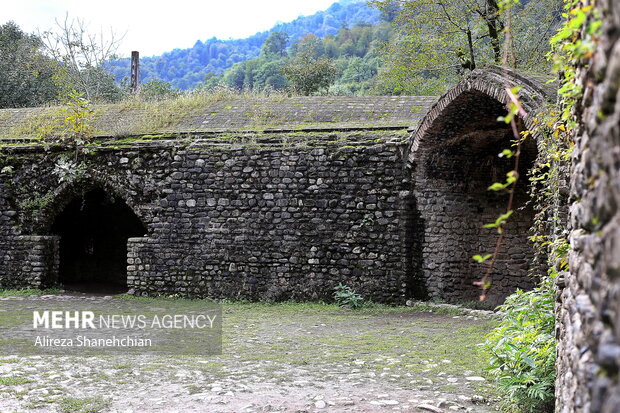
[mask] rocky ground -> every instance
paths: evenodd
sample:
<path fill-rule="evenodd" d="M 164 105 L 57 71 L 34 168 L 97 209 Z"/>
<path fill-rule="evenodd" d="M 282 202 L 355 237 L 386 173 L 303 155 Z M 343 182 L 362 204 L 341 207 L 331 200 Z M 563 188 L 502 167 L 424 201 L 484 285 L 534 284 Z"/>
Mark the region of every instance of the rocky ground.
<path fill-rule="evenodd" d="M 485 334 L 496 324 L 493 318 L 449 307 L 431 307 L 427 305 L 399 308 L 380 307 L 352 310 L 321 304 L 291 304 L 223 303 L 223 351 L 221 355 L 197 357 L 159 356 L 146 354 L 87 357 L 38 355 L 0 357 L 0 412 L 355 412 L 495 412 L 494 394 L 485 375 L 485 355 L 479 350 Z M 80 296 L 55 295 L 51 296 L 21 297 L 18 301 L 0 298 L 0 316 L 30 309 L 38 304 L 87 299 Z M 104 299 L 121 309 L 132 301 L 116 297 L 89 297 L 92 304 Z"/>

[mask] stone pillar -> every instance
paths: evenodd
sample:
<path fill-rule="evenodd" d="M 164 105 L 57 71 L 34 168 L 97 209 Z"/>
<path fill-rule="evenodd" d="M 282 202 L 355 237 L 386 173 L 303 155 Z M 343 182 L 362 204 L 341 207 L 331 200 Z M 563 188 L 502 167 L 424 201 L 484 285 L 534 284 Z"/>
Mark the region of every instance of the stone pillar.
<path fill-rule="evenodd" d="M 18 288 L 43 288 L 55 285 L 58 281 L 59 261 L 59 244 L 60 238 L 57 236 L 18 236 L 14 238 L 12 274 L 5 284 L 7 287 Z"/>
<path fill-rule="evenodd" d="M 146 280 L 148 276 L 147 274 L 150 270 L 150 266 L 148 263 L 144 262 L 147 255 L 145 252 L 148 248 L 149 240 L 147 237 L 137 237 L 133 238 L 129 238 L 127 242 L 127 286 L 129 290 L 129 294 L 134 294 L 139 295 L 147 292 L 147 285 Z"/>

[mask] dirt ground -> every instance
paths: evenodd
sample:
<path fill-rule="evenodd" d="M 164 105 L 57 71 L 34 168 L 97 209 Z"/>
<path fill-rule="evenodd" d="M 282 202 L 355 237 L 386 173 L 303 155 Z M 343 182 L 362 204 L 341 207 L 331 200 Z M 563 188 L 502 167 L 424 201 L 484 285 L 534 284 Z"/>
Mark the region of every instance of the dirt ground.
<path fill-rule="evenodd" d="M 431 309 L 427 306 L 392 308 L 379 306 L 358 310 L 340 308 L 334 305 L 287 303 L 274 304 L 223 303 L 223 350 L 221 355 L 196 357 L 159 356 L 146 354 L 87 357 L 41 355 L 27 356 L 0 355 L 0 412 L 287 412 L 496 412 L 493 391 L 485 375 L 486 359 L 479 347 L 496 321 L 458 310 Z M 0 317 L 60 301 L 72 303 L 85 297 L 58 295 L 20 297 L 18 301 L 0 296 Z M 132 301 L 118 297 L 89 297 L 93 306 L 101 299 L 116 306 L 120 310 Z"/>

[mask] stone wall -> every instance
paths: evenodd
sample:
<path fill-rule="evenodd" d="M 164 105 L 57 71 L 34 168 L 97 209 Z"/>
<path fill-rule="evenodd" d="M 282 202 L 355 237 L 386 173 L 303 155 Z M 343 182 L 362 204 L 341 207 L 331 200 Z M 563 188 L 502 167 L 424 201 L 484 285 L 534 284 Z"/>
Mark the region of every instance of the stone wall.
<path fill-rule="evenodd" d="M 28 265 L 38 268 L 43 260 L 32 256 L 51 234 L 55 219 L 71 200 L 94 188 L 101 188 L 112 196 L 122 198 L 140 219 L 147 230 L 146 237 L 128 239 L 128 286 L 135 294 L 167 294 L 254 299 L 330 299 L 335 285 L 341 282 L 355 289 L 366 297 L 381 302 L 403 302 L 409 279 L 401 240 L 404 229 L 403 152 L 408 133 L 403 131 L 383 131 L 279 134 L 233 138 L 221 136 L 187 141 L 161 140 L 121 144 L 110 142 L 91 148 L 92 154 L 77 156 L 88 175 L 59 182 L 59 175 L 53 172 L 62 162 L 75 159 L 72 152 L 46 152 L 42 147 L 20 146 L 4 151 L 4 165 L 12 168 L 2 174 L 0 196 L 4 203 L 0 230 L 1 234 L 14 234 L 14 238 L 1 237 L 4 258 L 0 264 L 3 286 L 35 286 L 37 276 Z M 54 257 L 48 259 L 47 279 L 40 282 L 52 283 L 54 276 Z M 30 255 L 20 255 L 22 250 L 28 250 Z"/>
<path fill-rule="evenodd" d="M 505 83 L 525 85 L 522 101 L 528 113 L 536 111 L 547 92 L 538 80 L 529 80 L 504 69 L 492 67 L 485 71 L 477 70 L 428 109 L 434 97 L 318 97 L 212 100 L 177 106 L 97 107 L 94 114 L 94 142 L 80 151 L 68 147 L 40 145 L 36 125 L 58 122 L 58 109 L 0 110 L 0 222 L 1 286 L 46 285 L 80 272 L 92 268 L 116 271 L 134 294 L 168 294 L 256 299 L 331 299 L 334 285 L 343 282 L 374 301 L 400 303 L 411 297 L 459 302 L 477 300 L 481 289 L 473 284 L 483 276 L 486 267 L 473 262 L 472 255 L 492 252 L 497 233 L 481 226 L 494 221 L 506 206 L 506 197 L 487 191 L 488 184 L 502 180 L 513 165 L 496 155 L 510 144 L 510 131 L 496 119 L 505 112 Z M 493 274 L 488 304 L 497 304 L 517 288 L 530 288 L 528 233 L 532 213 L 524 205 L 527 196 L 525 186 L 518 191 L 514 207 L 520 209 L 512 220 Z M 106 203 L 117 205 L 100 216 L 102 221 L 122 212 L 123 218 L 98 227 L 126 226 L 110 239 L 129 239 L 121 246 L 111 246 L 98 255 L 94 240 L 68 244 L 69 226 L 91 225 L 93 211 Z M 31 249 L 16 240 L 31 236 L 47 237 L 60 236 L 60 254 L 32 258 L 17 251 Z M 522 177 L 536 155 L 536 147 L 524 148 Z M 120 254 L 127 262 L 97 262 Z M 36 261 L 36 277 L 25 263 Z M 68 163 L 79 174 L 65 174 Z M 101 206 L 92 200 L 104 193 Z M 412 135 L 408 132 L 419 122 L 421 126 Z"/>
<path fill-rule="evenodd" d="M 620 405 L 620 287 L 620 96 L 620 9 L 614 0 L 596 1 L 596 10 L 603 21 L 603 28 L 596 52 L 592 59 L 579 68 L 578 81 L 585 86 L 584 96 L 578 108 L 579 122 L 572 162 L 570 222 L 572 229 L 570 237 L 571 249 L 569 257 L 570 274 L 565 274 L 560 286 L 557 308 L 558 326 L 558 376 L 556 386 L 556 412 L 617 412 Z"/>
<path fill-rule="evenodd" d="M 0 284 L 5 288 L 43 288 L 55 285 L 58 279 L 59 257 L 59 239 L 55 236 L 17 236 L 4 238 L 5 243 L 2 247 L 2 265 L 0 265 Z"/>

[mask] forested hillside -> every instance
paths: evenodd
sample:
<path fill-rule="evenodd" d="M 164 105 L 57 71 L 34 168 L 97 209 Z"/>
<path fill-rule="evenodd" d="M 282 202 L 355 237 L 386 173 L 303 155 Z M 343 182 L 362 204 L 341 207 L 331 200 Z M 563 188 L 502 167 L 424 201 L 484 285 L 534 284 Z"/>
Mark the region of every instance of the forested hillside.
<path fill-rule="evenodd" d="M 282 46 L 286 43 L 286 34 L 279 32 L 273 32 L 264 43 L 259 57 L 236 63 L 221 75 L 208 77 L 200 87 L 206 89 L 218 86 L 225 86 L 230 88 L 260 92 L 282 89 L 292 89 L 302 94 L 310 94 L 316 92 L 329 90 L 331 94 L 354 95 L 382 94 L 382 85 L 377 76 L 381 66 L 381 51 L 384 44 L 389 42 L 395 33 L 389 23 L 383 22 L 375 25 L 360 23 L 351 28 L 341 28 L 335 35 L 329 34 L 322 39 L 309 33 L 286 49 Z M 389 90 L 384 94 L 391 94 Z"/>
<path fill-rule="evenodd" d="M 141 61 L 141 97 L 148 100 L 174 97 L 185 91 L 198 90 L 207 93 L 221 87 L 247 92 L 270 93 L 275 90 L 290 94 L 377 95 L 439 95 L 470 71 L 487 64 L 504 64 L 519 70 L 548 73 L 553 63 L 545 57 L 550 48 L 549 39 L 559 26 L 563 0 L 525 0 L 502 12 L 495 1 L 443 0 L 370 0 L 369 5 L 363 0 L 341 0 L 324 11 L 286 23 L 280 23 L 269 30 L 244 39 L 199 41 L 190 49 L 178 49 L 157 57 L 143 57 Z M 53 31 L 36 34 L 25 33 L 13 21 L 0 26 L 0 107 L 19 107 L 66 101 L 68 96 L 82 94 L 90 102 L 115 102 L 130 96 L 127 78 L 130 72 L 128 60 L 111 60 L 120 40 L 88 32 L 80 19 L 67 18 Z M 93 43 L 93 39 L 101 39 L 101 44 Z"/>
<path fill-rule="evenodd" d="M 313 15 L 300 17 L 291 22 L 278 24 L 268 31 L 258 33 L 246 39 L 223 40 L 214 38 L 204 41 L 198 40 L 191 49 L 176 49 L 161 56 L 141 58 L 141 80 L 145 83 L 156 79 L 170 83 L 173 87 L 186 90 L 194 88 L 207 77 L 220 74 L 237 63 L 258 57 L 264 42 L 272 32 L 281 32 L 288 35 L 288 45 L 293 44 L 307 34 L 313 34 L 319 37 L 337 34 L 342 27 L 352 27 L 359 23 L 375 24 L 379 22 L 379 11 L 368 7 L 365 0 L 341 0 L 324 11 L 317 12 Z M 107 67 L 120 82 L 129 75 L 129 58 L 113 62 Z"/>

